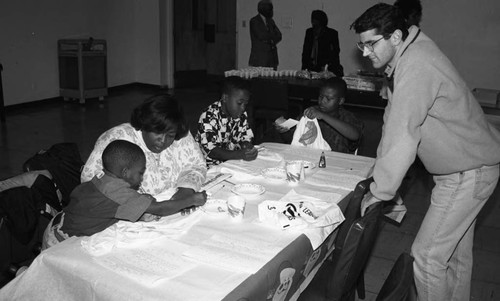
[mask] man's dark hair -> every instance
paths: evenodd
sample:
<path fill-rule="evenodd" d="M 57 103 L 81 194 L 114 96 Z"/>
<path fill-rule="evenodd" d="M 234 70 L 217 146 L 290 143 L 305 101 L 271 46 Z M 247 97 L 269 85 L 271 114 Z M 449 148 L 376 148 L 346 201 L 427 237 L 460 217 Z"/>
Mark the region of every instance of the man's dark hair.
<path fill-rule="evenodd" d="M 250 93 L 250 83 L 249 81 L 237 76 L 231 76 L 226 78 L 223 84 L 221 93 L 224 94 L 229 95 L 232 91 L 241 90 L 248 91 L 246 92 Z"/>
<path fill-rule="evenodd" d="M 401 30 L 403 35 L 402 39 L 405 40 L 408 35 L 408 27 L 405 18 L 400 9 L 399 9 L 392 5 L 384 3 L 378 3 L 367 10 L 353 22 L 350 28 L 355 30 L 356 33 L 362 33 L 374 29 L 376 34 L 380 34 L 387 40 L 395 30 Z"/>
<path fill-rule="evenodd" d="M 320 10 L 313 10 L 311 14 L 311 20 L 317 20 L 322 27 L 327 27 L 328 23 L 328 19 L 327 15 L 324 11 Z"/>
<path fill-rule="evenodd" d="M 174 97 L 167 94 L 161 94 L 150 97 L 132 111 L 130 124 L 137 130 L 138 130 L 160 134 L 165 133 L 169 130 L 168 125 L 172 125 L 177 126 L 176 141 L 186 136 L 189 130 L 182 108 Z"/>
<path fill-rule="evenodd" d="M 324 82 L 324 84 L 320 87 L 320 91 L 327 88 L 330 88 L 336 91 L 340 97 L 345 97 L 346 95 L 347 89 L 347 85 L 345 81 L 342 78 L 338 77 L 333 77 Z"/>
<path fill-rule="evenodd" d="M 134 163 L 140 160 L 145 160 L 145 155 L 141 148 L 137 145 L 131 142 L 123 140 L 114 140 L 107 145 L 102 154 L 102 160 L 103 168 L 114 173 L 121 171 L 124 167 L 130 167 Z M 114 175 L 119 176 L 119 173 Z"/>
<path fill-rule="evenodd" d="M 269 10 L 273 11 L 273 5 L 271 1 L 272 0 L 260 0 L 258 3 L 257 9 L 259 13 L 267 17 L 266 15 Z"/>
<path fill-rule="evenodd" d="M 420 0 L 396 0 L 394 4 L 394 6 L 395 6 L 400 9 L 407 22 L 408 27 L 409 26 L 413 26 L 411 25 L 419 26 L 422 16 L 422 6 L 420 2 Z"/>

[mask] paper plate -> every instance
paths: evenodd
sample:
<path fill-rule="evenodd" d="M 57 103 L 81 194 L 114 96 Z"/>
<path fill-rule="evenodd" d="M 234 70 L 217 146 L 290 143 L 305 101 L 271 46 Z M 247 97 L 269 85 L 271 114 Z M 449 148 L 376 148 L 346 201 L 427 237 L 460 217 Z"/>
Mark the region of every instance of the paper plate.
<path fill-rule="evenodd" d="M 281 168 L 266 168 L 261 171 L 261 173 L 264 177 L 265 178 L 274 181 L 286 181 L 287 177 L 285 169 Z"/>
<path fill-rule="evenodd" d="M 226 200 L 218 199 L 207 199 L 206 203 L 202 206 L 201 205 L 201 210 L 202 210 L 208 214 L 214 216 L 224 216 L 228 215 L 228 207 L 227 202 Z"/>
<path fill-rule="evenodd" d="M 250 198 L 255 197 L 264 193 L 265 192 L 265 188 L 261 185 L 257 184 L 236 184 L 231 190 L 232 192 L 237 194 L 246 198 Z"/>

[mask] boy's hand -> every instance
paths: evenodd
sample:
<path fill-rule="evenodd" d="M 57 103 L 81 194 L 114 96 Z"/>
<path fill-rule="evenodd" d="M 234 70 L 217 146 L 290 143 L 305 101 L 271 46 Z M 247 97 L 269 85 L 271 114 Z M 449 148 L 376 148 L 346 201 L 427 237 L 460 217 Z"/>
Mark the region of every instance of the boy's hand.
<path fill-rule="evenodd" d="M 153 214 L 145 213 L 140 217 L 139 221 L 149 222 L 153 221 L 157 221 L 162 217 Z"/>
<path fill-rule="evenodd" d="M 244 149 L 250 149 L 254 148 L 253 144 L 251 142 L 247 141 L 244 141 L 240 143 L 241 148 Z"/>
<path fill-rule="evenodd" d="M 193 189 L 189 188 L 182 187 L 178 187 L 177 191 L 171 198 L 171 200 L 186 198 L 190 196 L 196 192 Z"/>
<path fill-rule="evenodd" d="M 192 195 L 191 197 L 192 201 L 192 205 L 197 206 L 201 206 L 205 204 L 207 199 L 207 195 L 206 191 L 200 191 L 202 192 L 197 192 Z"/>
<path fill-rule="evenodd" d="M 242 159 L 246 161 L 251 161 L 256 159 L 258 155 L 258 150 L 254 147 L 250 149 L 242 149 L 237 151 L 240 152 L 241 158 Z"/>
<path fill-rule="evenodd" d="M 277 123 L 273 123 L 273 124 L 275 128 L 278 133 L 284 133 L 288 131 L 289 129 L 285 127 L 284 127 Z"/>
<path fill-rule="evenodd" d="M 317 118 L 319 120 L 323 119 L 324 113 L 319 110 L 315 107 L 310 107 L 305 110 L 303 115 L 311 119 Z"/>

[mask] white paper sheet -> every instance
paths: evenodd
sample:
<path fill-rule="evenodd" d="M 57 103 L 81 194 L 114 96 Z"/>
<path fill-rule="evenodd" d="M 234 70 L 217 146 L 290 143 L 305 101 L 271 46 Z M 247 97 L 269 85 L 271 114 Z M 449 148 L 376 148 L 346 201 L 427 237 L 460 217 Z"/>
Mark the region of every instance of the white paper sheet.
<path fill-rule="evenodd" d="M 172 251 L 173 246 L 171 242 L 162 247 L 155 246 L 154 248 L 147 249 L 143 248 L 139 249 L 127 249 L 117 252 L 109 253 L 103 256 L 93 258 L 96 262 L 118 274 L 128 277 L 147 285 L 153 285 L 159 280 L 172 278 L 194 267 L 195 264 L 186 260 L 181 256 Z"/>
<path fill-rule="evenodd" d="M 200 245 L 186 251 L 183 255 L 191 260 L 205 264 L 211 265 L 228 270 L 237 270 L 242 272 L 253 273 L 257 271 L 280 251 L 281 248 L 270 243 L 266 243 L 261 240 L 246 237 L 231 235 L 222 235 L 216 234 L 211 237 Z"/>
<path fill-rule="evenodd" d="M 339 188 L 351 191 L 351 190 L 355 190 L 354 189 L 359 182 L 366 178 L 359 176 L 351 174 L 339 173 L 332 173 L 327 171 L 319 170 L 319 171 L 307 178 L 305 182 L 312 185 L 316 185 L 323 186 Z"/>

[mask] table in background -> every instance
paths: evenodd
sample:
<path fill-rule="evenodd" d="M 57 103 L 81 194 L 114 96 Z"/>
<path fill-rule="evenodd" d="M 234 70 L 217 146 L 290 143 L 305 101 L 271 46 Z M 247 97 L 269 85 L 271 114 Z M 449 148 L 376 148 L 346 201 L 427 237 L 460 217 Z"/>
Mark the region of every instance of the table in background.
<path fill-rule="evenodd" d="M 209 218 L 202 217 L 184 234 L 175 238 L 160 238 L 143 246 L 134 248 L 133 252 L 140 254 L 147 251 L 162 255 L 160 262 L 166 262 L 168 267 L 178 265 L 182 262 L 187 262 L 183 252 L 187 249 L 194 248 L 215 237 L 232 237 L 239 239 L 258 242 L 253 250 L 274 248 L 278 251 L 262 260 L 260 267 L 250 271 L 242 271 L 238 264 L 228 267 L 230 260 L 246 254 L 235 252 L 227 253 L 229 258 L 208 264 L 189 262 L 190 268 L 167 279 L 161 279 L 153 284 L 140 281 L 150 276 L 147 272 L 133 277 L 127 276 L 101 264 L 81 247 L 82 238 L 72 238 L 44 251 L 37 257 L 28 270 L 0 290 L 0 299 L 11 300 L 15 299 L 114 300 L 264 300 L 295 300 L 313 277 L 328 253 L 332 250 L 334 235 L 330 235 L 320 246 L 313 250 L 309 238 L 297 231 L 282 231 L 253 221 L 258 219 L 258 204 L 264 200 L 278 200 L 291 189 L 286 183 L 281 185 L 269 182 L 258 176 L 250 182 L 264 185 L 267 192 L 253 200 L 248 200 L 244 221 L 240 223 L 234 223 L 225 219 Z M 320 170 L 333 174 L 340 172 L 366 177 L 373 163 L 373 158 L 331 152 L 326 152 L 327 168 Z M 301 159 L 317 163 L 321 151 L 275 143 L 265 143 L 264 148 L 280 154 L 287 160 Z M 301 183 L 293 188 L 299 193 L 313 191 L 316 196 L 322 192 L 332 196 L 335 192 L 341 199 L 349 195 L 349 191 L 344 189 L 312 186 L 306 183 Z M 222 182 L 211 189 L 214 198 L 224 199 L 232 193 L 228 182 Z M 250 165 L 253 169 L 259 166 L 271 167 L 279 163 L 260 159 L 251 162 L 241 161 L 230 161 L 243 167 Z M 119 271 L 125 271 L 131 266 L 129 261 L 125 265 L 117 267 Z M 127 251 L 119 248 L 112 250 L 117 256 Z M 233 177 L 228 180 L 239 182 L 237 177 Z M 193 214 L 203 214 L 199 211 Z M 321 169 L 316 168 L 313 173 Z"/>
<path fill-rule="evenodd" d="M 279 77 L 273 78 L 259 77 L 259 79 L 276 80 L 286 80 L 288 84 L 288 97 L 294 99 L 301 99 L 304 103 L 306 105 L 310 104 L 312 100 L 317 100 L 320 86 L 321 87 L 325 80 L 319 79 L 308 79 L 293 77 Z M 383 99 L 379 94 L 379 91 L 367 91 L 352 89 L 348 89 L 346 99 L 345 105 L 384 109 L 387 104 L 387 100 Z"/>

